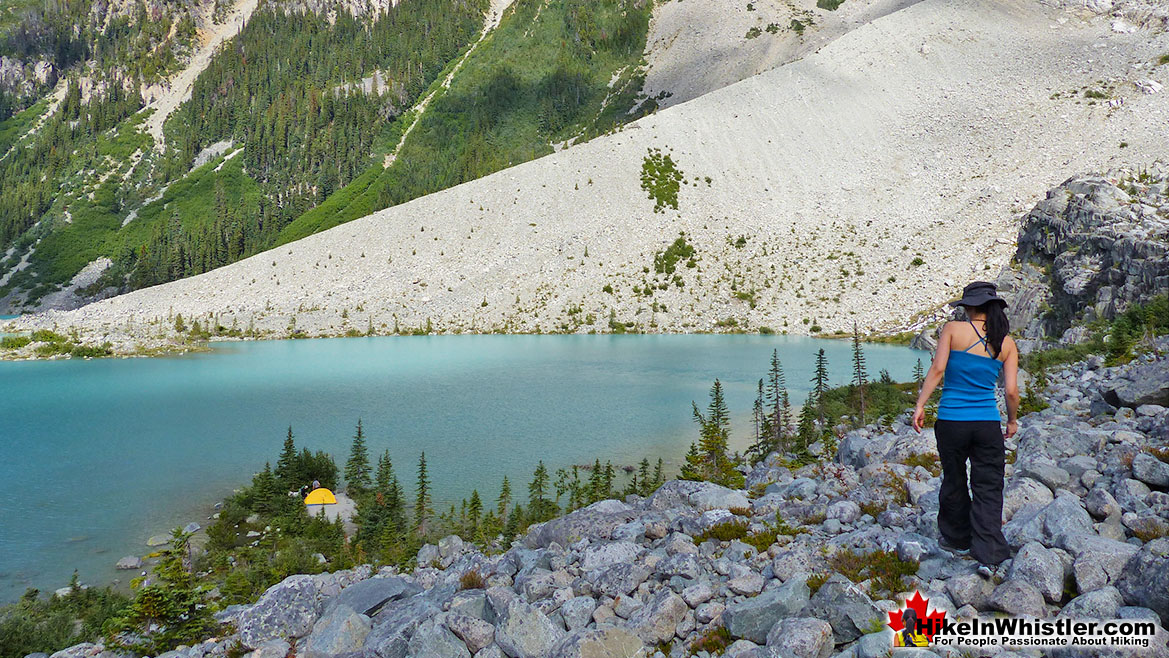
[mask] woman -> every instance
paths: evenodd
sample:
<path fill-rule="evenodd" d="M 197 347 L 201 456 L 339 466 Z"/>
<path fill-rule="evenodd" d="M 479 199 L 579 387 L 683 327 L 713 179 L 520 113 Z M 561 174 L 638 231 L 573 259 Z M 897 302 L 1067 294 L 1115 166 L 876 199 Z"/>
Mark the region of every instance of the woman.
<path fill-rule="evenodd" d="M 894 647 L 925 647 L 929 645 L 928 638 L 923 634 L 919 632 L 917 613 L 912 607 L 907 607 L 903 612 L 901 617 L 903 628 L 902 632 L 894 634 Z"/>
<path fill-rule="evenodd" d="M 968 551 L 979 563 L 978 572 L 989 578 L 994 567 L 1009 557 L 1009 548 L 1002 534 L 1002 515 L 1005 455 L 1004 438 L 1011 438 L 1017 431 L 1016 415 L 1019 402 L 1017 379 L 1018 351 L 1012 338 L 1008 335 L 1009 325 L 1005 312 L 1006 302 L 997 296 L 995 284 L 975 282 L 965 287 L 962 299 L 953 305 L 965 308 L 968 320 L 946 323 L 941 332 L 933 362 L 923 383 L 913 416 L 913 426 L 919 433 L 924 423 L 924 405 L 945 375 L 945 382 L 938 408 L 935 430 L 943 477 L 939 501 L 938 524 L 943 547 L 960 552 Z M 1007 421 L 1005 434 L 1000 425 L 1001 419 L 995 396 L 995 385 L 1001 373 L 1006 393 Z M 971 463 L 968 493 L 966 461 Z"/>

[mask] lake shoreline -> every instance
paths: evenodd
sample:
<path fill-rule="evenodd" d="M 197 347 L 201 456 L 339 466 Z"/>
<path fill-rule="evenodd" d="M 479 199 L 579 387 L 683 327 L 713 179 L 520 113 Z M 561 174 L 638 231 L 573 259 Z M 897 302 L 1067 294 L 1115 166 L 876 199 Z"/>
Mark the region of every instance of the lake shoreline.
<path fill-rule="evenodd" d="M 6 426 L 12 460 L 0 466 L 0 477 L 36 501 L 30 512 L 0 526 L 0 543 L 10 547 L 0 571 L 22 576 L 19 584 L 7 578 L 0 588 L 5 597 L 18 596 L 25 586 L 65 582 L 76 566 L 88 583 L 120 557 L 142 551 L 140 532 L 207 517 L 206 508 L 245 483 L 277 454 L 290 424 L 299 444 L 343 458 L 360 417 L 370 438 L 370 454 L 391 453 L 399 476 L 410 481 L 418 454 L 424 450 L 442 499 L 456 503 L 477 488 L 481 493 L 495 491 L 504 475 L 516 482 L 529 477 L 539 458 L 555 469 L 609 458 L 618 467 L 661 456 L 677 464 L 696 435 L 690 402 L 705 403 L 713 379 L 721 378 L 732 413 L 734 450 L 751 442 L 751 405 L 774 348 L 779 350 L 796 404 L 806 396 L 817 346 L 826 349 L 832 384 L 847 382 L 851 346 L 842 341 L 759 335 L 502 336 L 420 337 L 410 341 L 366 340 L 227 341 L 189 358 L 0 363 L 0 416 L 14 420 Z M 906 381 L 919 354 L 902 347 L 875 345 L 864 348 L 874 377 L 884 368 L 896 379 Z M 92 536 L 84 546 L 64 546 L 63 541 L 76 534 Z M 70 403 L 63 409 L 54 391 L 71 390 Z"/>
<path fill-rule="evenodd" d="M 80 343 L 85 346 L 108 344 L 112 352 L 106 356 L 78 357 L 67 354 L 41 355 L 36 352 L 38 343 L 32 343 L 18 350 L 0 348 L 0 361 L 32 361 L 107 358 L 111 359 L 173 357 L 214 351 L 214 345 L 245 342 L 284 341 L 328 339 L 443 336 L 566 336 L 609 335 L 681 336 L 722 335 L 796 336 L 817 339 L 852 341 L 853 334 L 836 332 L 831 334 L 763 331 L 752 332 L 729 329 L 725 331 L 696 331 L 692 332 L 658 331 L 583 332 L 579 331 L 549 332 L 456 332 L 348 333 L 309 335 L 287 335 L 263 334 L 244 336 L 217 335 L 193 340 L 185 338 L 176 343 L 177 336 L 155 337 L 144 342 L 139 336 L 133 346 L 128 348 L 107 340 L 102 343 Z M 886 331 L 874 332 L 860 336 L 862 344 L 910 346 L 915 336 L 923 330 L 946 319 L 938 312 L 926 324 L 919 321 Z M 0 336 L 29 334 L 31 330 L 14 328 L 10 325 L 0 332 Z"/>

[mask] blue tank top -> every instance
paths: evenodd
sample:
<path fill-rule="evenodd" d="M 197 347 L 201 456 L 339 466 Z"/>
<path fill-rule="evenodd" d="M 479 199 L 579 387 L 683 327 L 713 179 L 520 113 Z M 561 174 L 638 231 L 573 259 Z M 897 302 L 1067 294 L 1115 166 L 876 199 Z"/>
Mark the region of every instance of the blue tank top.
<path fill-rule="evenodd" d="M 979 340 L 964 351 L 951 351 L 946 367 L 943 388 L 937 414 L 937 419 L 952 421 L 1002 421 L 995 395 L 995 387 L 1003 365 L 998 359 L 968 352 L 976 345 L 983 344 L 987 352 L 991 351 L 985 340 L 974 328 Z"/>

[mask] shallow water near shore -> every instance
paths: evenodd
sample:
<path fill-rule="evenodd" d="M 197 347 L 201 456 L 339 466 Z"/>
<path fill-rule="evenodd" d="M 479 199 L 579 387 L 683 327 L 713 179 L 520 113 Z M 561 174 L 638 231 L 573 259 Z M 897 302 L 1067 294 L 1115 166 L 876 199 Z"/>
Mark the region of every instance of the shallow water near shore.
<path fill-rule="evenodd" d="M 372 457 L 388 449 L 404 487 L 412 491 L 419 452 L 425 451 L 437 500 L 450 504 L 477 488 L 487 501 L 495 501 L 502 476 L 510 476 L 518 499 L 526 496 L 526 485 L 539 459 L 552 469 L 602 458 L 621 466 L 660 456 L 675 467 L 698 434 L 691 418 L 691 400 L 704 407 L 714 378 L 722 379 L 734 419 L 733 448 L 742 449 L 750 440 L 749 416 L 757 381 L 766 371 L 772 348 L 778 348 L 794 403 L 806 397 L 817 348 L 826 349 L 833 383 L 845 383 L 851 374 L 849 342 L 784 336 L 723 335 L 628 335 L 620 336 L 461 336 L 395 337 L 220 343 L 209 353 L 167 358 L 0 362 L 0 478 L 8 492 L 0 506 L 0 602 L 13 600 L 28 587 L 51 589 L 65 585 L 75 568 L 84 583 L 104 584 L 120 576 L 111 565 L 122 556 L 146 553 L 145 539 L 193 520 L 205 525 L 208 508 L 277 457 L 289 424 L 299 445 L 330 452 L 343 468 L 357 418 L 362 419 Z M 871 376 L 886 368 L 896 380 L 909 379 L 917 359 L 928 362 L 928 354 L 895 345 L 867 345 L 865 351 Z"/>

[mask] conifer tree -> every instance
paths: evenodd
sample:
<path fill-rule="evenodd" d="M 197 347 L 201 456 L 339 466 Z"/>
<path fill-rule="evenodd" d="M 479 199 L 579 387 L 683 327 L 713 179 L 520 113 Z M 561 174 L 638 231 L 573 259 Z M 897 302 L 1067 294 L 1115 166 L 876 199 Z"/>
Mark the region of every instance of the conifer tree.
<path fill-rule="evenodd" d="M 790 414 L 790 405 L 786 385 L 786 377 L 778 356 L 778 350 L 774 348 L 768 375 L 768 399 L 771 409 L 771 427 L 775 439 L 773 449 L 783 451 L 788 450 L 787 441 L 791 423 Z"/>
<path fill-rule="evenodd" d="M 174 648 L 180 643 L 196 641 L 214 632 L 218 625 L 205 601 L 206 592 L 190 571 L 187 564 L 191 534 L 175 528 L 169 546 L 161 551 L 161 558 L 155 571 L 157 581 L 138 590 L 131 602 L 120 615 L 106 622 L 111 636 L 125 640 L 114 645 L 141 653 L 159 654 Z"/>
<path fill-rule="evenodd" d="M 796 451 L 798 456 L 805 457 L 808 455 L 808 447 L 817 440 L 819 434 L 814 417 L 817 411 L 815 402 L 814 393 L 810 393 L 807 400 L 801 411 L 799 423 L 797 431 L 798 443 Z"/>
<path fill-rule="evenodd" d="M 480 526 L 483 508 L 481 499 L 479 493 L 476 488 L 472 493 L 467 509 L 467 518 L 472 538 L 478 538 L 480 531 Z"/>
<path fill-rule="evenodd" d="M 659 458 L 656 465 L 654 473 L 653 482 L 651 489 L 651 493 L 661 487 L 665 483 L 663 468 L 663 460 Z"/>
<path fill-rule="evenodd" d="M 528 511 L 530 519 L 534 522 L 546 521 L 556 515 L 555 504 L 548 497 L 549 477 L 547 469 L 541 459 L 533 474 L 533 479 L 529 485 L 529 507 Z"/>
<path fill-rule="evenodd" d="M 764 450 L 764 446 L 762 430 L 762 422 L 765 417 L 763 395 L 763 380 L 759 379 L 757 389 L 757 396 L 753 405 L 752 417 L 754 436 L 754 441 L 748 450 L 748 454 L 753 461 L 759 459 L 759 453 Z"/>
<path fill-rule="evenodd" d="M 915 383 L 917 386 L 917 390 L 920 390 L 924 375 L 923 366 L 921 359 L 919 358 L 916 362 L 913 373 Z"/>
<path fill-rule="evenodd" d="M 425 537 L 427 530 L 427 523 L 432 513 L 430 484 L 424 451 L 420 456 L 417 473 L 417 481 L 414 514 L 416 532 L 420 536 Z"/>
<path fill-rule="evenodd" d="M 377 500 L 384 508 L 384 520 L 382 525 L 389 528 L 395 536 L 402 534 L 406 528 L 404 503 L 400 486 L 396 476 L 393 471 L 392 462 L 388 450 L 380 457 L 376 477 Z"/>
<path fill-rule="evenodd" d="M 508 477 L 504 476 L 501 486 L 500 494 L 497 500 L 497 514 L 501 520 L 506 520 L 508 515 L 509 509 L 512 499 L 512 495 L 511 486 Z"/>
<path fill-rule="evenodd" d="M 587 502 L 590 504 L 603 499 L 603 476 L 601 464 L 598 457 L 595 461 L 590 473 L 589 478 L 587 497 Z"/>
<path fill-rule="evenodd" d="M 703 455 L 699 450 L 697 443 L 692 442 L 686 455 L 681 470 L 680 477 L 685 480 L 693 480 L 695 481 L 704 479 L 704 472 L 705 472 Z"/>
<path fill-rule="evenodd" d="M 615 480 L 615 470 L 611 462 L 607 460 L 602 480 L 603 482 L 603 489 L 602 500 L 613 498 L 613 484 Z"/>
<path fill-rule="evenodd" d="M 635 493 L 642 496 L 649 496 L 648 488 L 652 483 L 651 479 L 650 466 L 649 462 L 647 458 L 643 458 L 639 466 L 637 476 L 637 480 L 640 486 L 636 489 Z"/>
<path fill-rule="evenodd" d="M 523 510 L 517 503 L 509 514 L 503 530 L 503 542 L 505 546 L 510 544 L 518 534 L 521 527 L 521 523 L 523 515 Z"/>
<path fill-rule="evenodd" d="M 729 414 L 722 390 L 721 382 L 716 379 L 711 389 L 711 399 L 705 415 L 698 409 L 696 403 L 692 403 L 694 420 L 700 426 L 700 438 L 697 448 L 698 464 L 692 464 L 692 455 L 687 456 L 688 466 L 694 466 L 699 479 L 709 480 L 730 487 L 743 477 L 735 471 L 733 461 L 728 453 L 730 426 Z"/>
<path fill-rule="evenodd" d="M 275 473 L 282 486 L 288 490 L 295 490 L 307 483 L 299 481 L 302 479 L 301 474 L 297 472 L 298 454 L 294 441 L 293 429 L 289 425 L 282 449 L 279 457 Z"/>
<path fill-rule="evenodd" d="M 812 394 L 812 399 L 814 403 L 814 407 L 817 413 L 820 428 L 825 427 L 825 399 L 828 389 L 828 376 L 826 355 L 824 349 L 820 347 L 816 359 L 814 376 L 812 380 L 813 387 Z"/>
<path fill-rule="evenodd" d="M 358 496 L 363 495 L 371 488 L 371 479 L 369 459 L 361 420 L 359 419 L 351 447 L 351 453 L 345 467 L 345 478 L 350 492 Z"/>
<path fill-rule="evenodd" d="M 854 320 L 854 328 L 852 344 L 853 350 L 853 383 L 858 393 L 859 398 L 860 426 L 866 425 L 866 399 L 867 377 L 865 358 L 863 353 L 858 326 Z"/>

